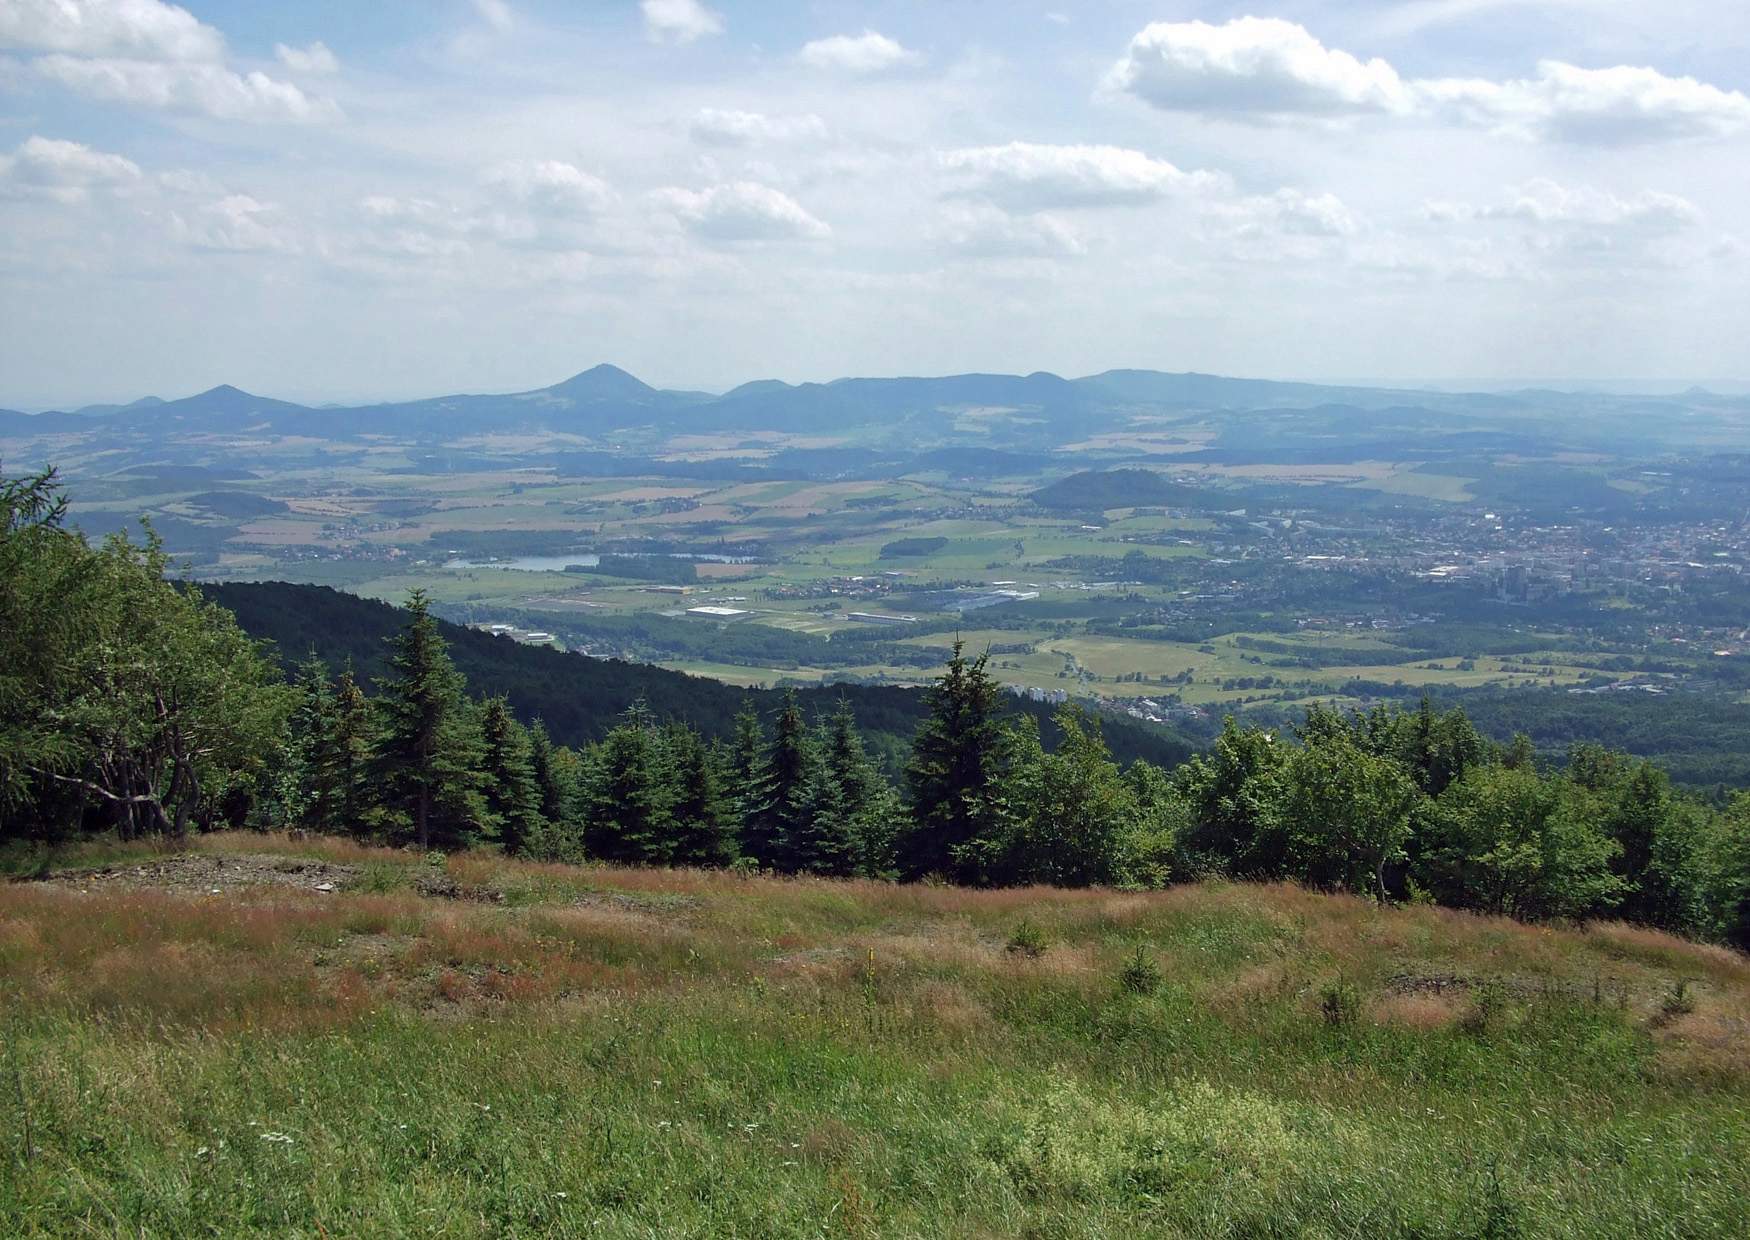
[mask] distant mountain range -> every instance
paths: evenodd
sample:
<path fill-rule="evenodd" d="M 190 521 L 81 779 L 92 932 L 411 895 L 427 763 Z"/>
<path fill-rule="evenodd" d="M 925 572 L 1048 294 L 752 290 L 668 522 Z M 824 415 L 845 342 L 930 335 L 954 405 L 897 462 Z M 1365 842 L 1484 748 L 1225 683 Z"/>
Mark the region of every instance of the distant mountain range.
<path fill-rule="evenodd" d="M 97 431 L 149 434 L 296 434 L 352 440 L 375 435 L 437 442 L 484 432 L 545 431 L 595 437 L 636 427 L 673 431 L 835 431 L 864 426 L 931 441 L 945 438 L 956 420 L 1001 417 L 1003 433 L 982 442 L 1041 446 L 1066 442 L 1067 438 L 1129 425 L 1138 415 L 1320 410 L 1350 420 L 1424 421 L 1431 415 L 1523 421 L 1588 413 L 1632 420 L 1750 413 L 1750 398 L 1697 391 L 1663 397 L 1551 392 L 1455 393 L 1254 380 L 1193 373 L 1114 370 L 1073 380 L 1043 372 L 1026 375 L 968 374 L 939 377 L 849 378 L 823 383 L 749 382 L 720 395 L 656 389 L 617 367 L 604 363 L 549 387 L 508 394 L 464 394 L 352 407 L 312 407 L 248 393 L 227 384 L 175 401 L 148 397 L 127 405 L 31 414 L 0 410 L 0 435 L 27 436 Z"/>

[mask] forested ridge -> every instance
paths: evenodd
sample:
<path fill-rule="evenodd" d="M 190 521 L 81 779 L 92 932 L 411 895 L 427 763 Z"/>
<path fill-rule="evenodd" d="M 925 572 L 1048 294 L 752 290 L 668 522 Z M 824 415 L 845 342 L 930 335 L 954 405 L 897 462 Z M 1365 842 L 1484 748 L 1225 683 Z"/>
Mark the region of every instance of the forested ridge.
<path fill-rule="evenodd" d="M 639 662 L 598 658 L 522 644 L 434 617 L 455 661 L 475 694 L 504 695 L 521 721 L 542 720 L 554 740 L 574 746 L 603 738 L 629 703 L 642 697 L 654 717 L 683 719 L 709 738 L 730 736 L 737 713 L 749 702 L 765 716 L 776 712 L 784 694 L 777 690 L 744 688 Z M 403 609 L 326 587 L 278 582 L 202 583 L 200 593 L 233 613 L 245 632 L 270 641 L 288 673 L 313 653 L 335 669 L 350 662 L 360 684 L 367 689 L 388 670 L 389 639 L 407 620 Z M 797 698 L 810 715 L 830 712 L 847 702 L 867 741 L 895 773 L 903 764 L 903 753 L 927 709 L 923 693 L 917 688 L 845 684 L 797 689 Z M 1190 741 L 1165 729 L 1119 720 L 1109 721 L 1104 732 L 1114 755 L 1125 761 L 1142 757 L 1159 764 L 1176 764 L 1192 754 Z M 1008 709 L 1036 718 L 1049 746 L 1058 735 L 1049 705 L 1016 698 Z M 689 629 L 704 649 L 713 634 L 738 639 L 747 626 L 722 631 L 692 622 L 666 621 Z M 535 625 L 540 619 L 513 615 L 508 618 Z M 648 624 L 640 617 L 613 618 Z"/>
<path fill-rule="evenodd" d="M 1429 901 L 1532 919 L 1612 916 L 1750 946 L 1750 796 L 1740 792 L 1723 810 L 1680 794 L 1656 765 L 1582 742 L 1559 771 L 1542 766 L 1526 742 L 1490 743 L 1460 710 L 1382 708 L 1349 716 L 1316 707 L 1282 733 L 1229 723 L 1208 752 L 1175 765 L 1115 760 L 1099 723 L 1072 707 L 1058 712 L 1052 749 L 1032 716 L 1015 712 L 983 661 L 957 650 L 929 691 L 893 781 L 872 756 L 851 701 L 741 698 L 726 731 L 709 734 L 644 694 L 611 703 L 618 718 L 597 737 L 561 745 L 540 720 L 523 721 L 509 697 L 459 671 L 449 634 L 415 592 L 375 661 L 303 659 L 290 682 L 225 607 L 169 580 L 162 547 L 116 534 L 94 548 L 64 526 L 65 504 L 52 473 L 0 482 L 0 829 L 9 845 L 104 832 L 175 835 L 217 826 L 291 827 L 440 849 L 488 844 L 524 856 L 1002 885 L 1155 887 L 1211 875 L 1299 881 L 1388 900 Z"/>

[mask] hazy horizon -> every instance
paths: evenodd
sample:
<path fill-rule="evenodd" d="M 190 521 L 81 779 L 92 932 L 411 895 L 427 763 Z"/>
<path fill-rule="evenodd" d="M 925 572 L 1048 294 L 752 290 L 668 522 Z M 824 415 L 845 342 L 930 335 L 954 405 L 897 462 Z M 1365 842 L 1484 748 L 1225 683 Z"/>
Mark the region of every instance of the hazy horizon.
<path fill-rule="evenodd" d="M 1750 380 L 1524 378 L 1471 382 L 1449 379 L 1412 379 L 1388 380 L 1375 377 L 1335 376 L 1326 379 L 1293 375 L 1223 375 L 1219 377 L 1264 382 L 1303 383 L 1321 386 L 1396 389 L 1446 394 L 1499 393 L 1532 390 L 1618 395 L 1668 396 L 1696 389 L 1727 396 L 1750 395 Z M 250 391 L 254 395 L 317 407 L 364 407 L 454 395 L 494 395 L 536 390 L 555 385 L 572 376 L 490 391 L 476 386 L 441 392 L 417 390 L 353 397 L 303 397 L 294 392 Z M 9 402 L 0 397 L 0 409 L 26 413 L 73 412 L 103 406 L 122 407 L 146 400 L 174 401 L 200 395 L 221 386 L 244 387 L 222 380 L 194 390 L 167 395 L 152 392 L 112 399 L 99 398 L 55 403 Z M 937 378 L 948 372 L 929 375 L 895 374 L 844 375 L 825 380 L 789 379 L 782 376 L 751 376 L 732 385 L 707 388 L 662 382 L 642 374 L 633 376 L 659 390 L 700 392 L 717 397 L 744 383 L 775 379 L 788 383 L 832 382 L 840 379 Z M 1119 365 L 1095 372 L 1058 376 L 1067 379 L 1092 378 L 1105 371 L 1152 369 Z M 1024 374 L 1032 371 L 1016 371 L 988 373 Z M 1193 369 L 1191 373 L 1215 373 Z"/>
<path fill-rule="evenodd" d="M 749 378 L 981 372 L 1087 374 L 1117 366 L 1269 378 L 1496 389 L 1553 373 L 1575 387 L 1742 385 L 1746 380 L 1617 377 L 1740 375 L 1750 303 L 1750 206 L 1740 183 L 1750 146 L 1750 10 L 1691 0 L 1655 5 L 1594 0 L 1226 3 L 748 3 L 731 0 L 450 0 L 420 7 L 92 0 L 0 1 L 1 405 L 37 409 L 187 394 L 221 383 L 310 403 L 531 388 L 605 358 L 660 386 L 721 391 Z"/>

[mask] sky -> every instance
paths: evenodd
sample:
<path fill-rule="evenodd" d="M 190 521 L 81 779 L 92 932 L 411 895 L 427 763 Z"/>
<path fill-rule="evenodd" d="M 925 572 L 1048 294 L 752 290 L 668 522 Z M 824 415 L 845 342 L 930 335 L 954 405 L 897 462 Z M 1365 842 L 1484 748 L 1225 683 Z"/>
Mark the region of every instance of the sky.
<path fill-rule="evenodd" d="M 0 0 L 0 406 L 29 409 L 188 394 L 219 383 L 311 403 L 530 389 L 609 361 L 661 386 L 720 390 L 749 379 L 1046 370 L 1073 376 L 1124 366 L 1282 378 L 1497 384 L 1519 380 L 1750 380 L 1750 5 L 1737 0 L 1264 0 L 1241 4 L 1156 0 L 403 0 Z"/>

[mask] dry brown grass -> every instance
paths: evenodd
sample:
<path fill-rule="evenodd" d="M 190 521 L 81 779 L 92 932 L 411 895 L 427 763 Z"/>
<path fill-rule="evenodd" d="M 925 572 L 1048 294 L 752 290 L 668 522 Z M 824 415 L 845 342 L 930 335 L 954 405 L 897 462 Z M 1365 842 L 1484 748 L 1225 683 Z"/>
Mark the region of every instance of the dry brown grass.
<path fill-rule="evenodd" d="M 1704 976 L 1722 985 L 1739 986 L 1750 984 L 1750 957 L 1720 945 L 1695 943 L 1664 932 L 1621 922 L 1602 922 L 1589 925 L 1583 932 L 1586 941 L 1602 947 L 1605 955 L 1697 976 Z"/>
<path fill-rule="evenodd" d="M 225 832 L 192 836 L 185 846 L 199 852 L 220 855 L 255 854 L 309 856 L 340 864 L 387 863 L 404 863 L 413 855 L 407 850 L 365 845 L 343 837 L 302 833 L 268 832 Z"/>
<path fill-rule="evenodd" d="M 1415 991 L 1402 993 L 1390 993 L 1377 997 L 1370 1006 L 1369 1015 L 1376 1023 L 1394 1025 L 1418 1031 L 1429 1031 L 1454 1025 L 1466 1013 L 1468 1000 L 1463 994 L 1453 991 Z"/>
<path fill-rule="evenodd" d="M 196 840 L 201 854 L 300 855 L 358 868 L 396 866 L 407 887 L 385 893 L 248 886 L 216 894 L 117 886 L 89 892 L 55 883 L 0 885 L 0 993 L 53 1006 L 197 1027 L 329 1025 L 386 1004 L 455 1015 L 529 1005 L 611 1004 L 633 996 L 704 991 L 730 996 L 749 983 L 777 986 L 802 1001 L 855 1008 L 861 993 L 895 1004 L 907 1022 L 962 1040 L 979 1038 L 1018 995 L 1053 992 L 1085 997 L 1110 991 L 1123 960 L 1140 943 L 1157 959 L 1167 981 L 1216 1017 L 1243 1026 L 1263 1010 L 1302 1003 L 1321 977 L 1342 976 L 1357 986 L 1370 1021 L 1408 1030 L 1444 1029 L 1465 1009 L 1469 985 L 1497 978 L 1515 994 L 1600 995 L 1648 1024 L 1670 1069 L 1750 1075 L 1750 960 L 1734 952 L 1616 923 L 1572 931 L 1425 907 L 1391 908 L 1283 884 L 1204 883 L 1153 893 L 1037 888 L 990 891 L 919 885 L 744 877 L 724 872 L 545 865 L 478 853 L 449 856 L 440 872 L 419 855 L 332 839 L 236 835 Z M 504 903 L 424 896 L 413 883 L 436 874 L 470 891 L 511 894 Z M 1003 949 L 1023 915 L 1043 930 L 1049 947 L 1037 960 Z M 1683 978 L 1695 984 L 1697 1011 L 1657 1021 L 1663 996 Z"/>

